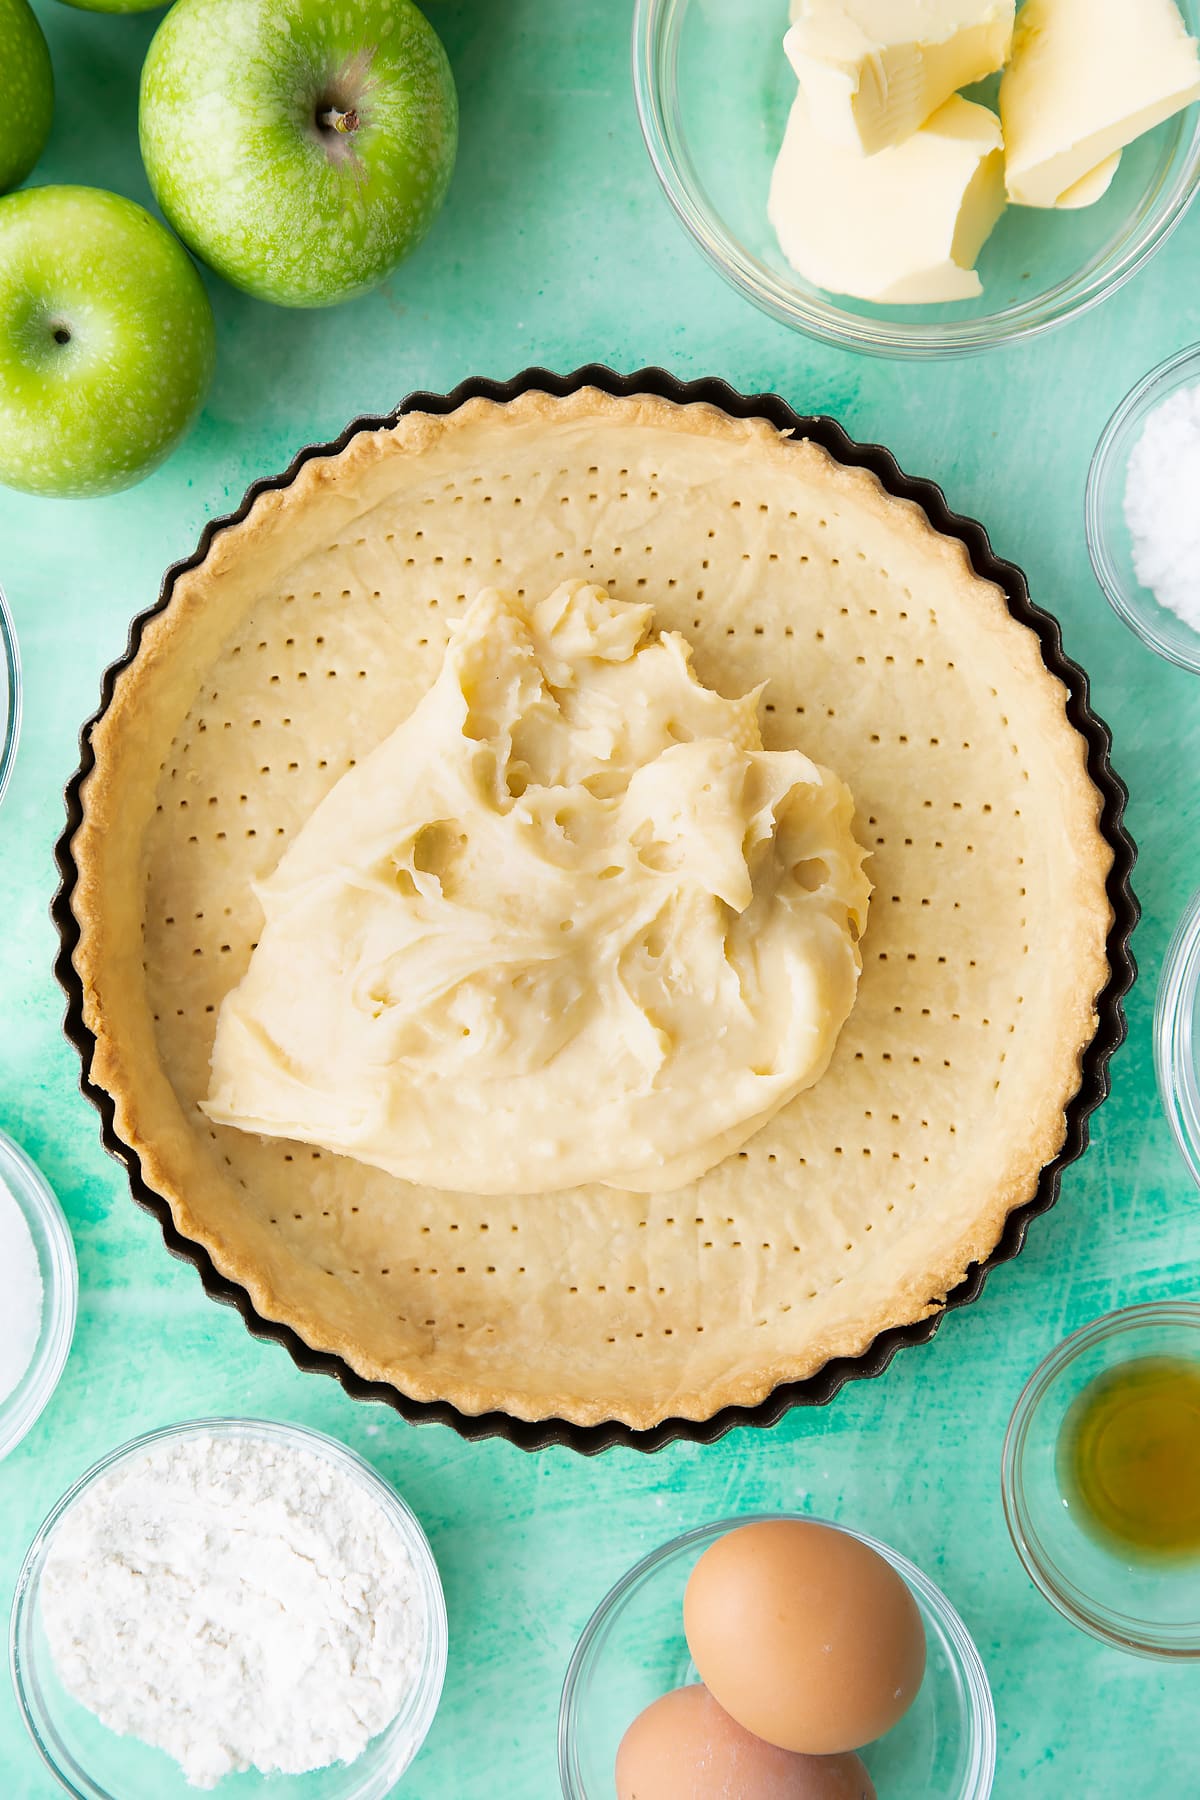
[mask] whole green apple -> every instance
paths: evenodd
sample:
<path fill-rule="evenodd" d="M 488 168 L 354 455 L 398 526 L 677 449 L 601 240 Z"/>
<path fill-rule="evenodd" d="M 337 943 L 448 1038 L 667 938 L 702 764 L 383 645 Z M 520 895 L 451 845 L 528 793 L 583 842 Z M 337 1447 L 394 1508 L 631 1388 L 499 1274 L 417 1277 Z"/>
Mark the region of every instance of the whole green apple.
<path fill-rule="evenodd" d="M 19 184 L 32 170 L 43 148 L 50 129 L 54 97 L 53 70 L 44 34 L 27 0 L 0 0 L 0 195 Z"/>
<path fill-rule="evenodd" d="M 79 10 L 111 14 L 125 14 L 138 13 L 162 7 L 168 0 L 65 0 L 65 3 Z"/>
<path fill-rule="evenodd" d="M 25 189 L 0 201 L 0 482 L 28 492 L 55 495 L 94 495 L 132 485 L 162 460 L 194 420 L 209 382 L 215 359 L 214 315 L 199 275 L 183 247 L 139 205 L 114 194 L 84 187 L 49 186 Z"/>
<path fill-rule="evenodd" d="M 440 38 L 409 0 L 178 0 L 155 33 L 142 73 L 139 121 L 142 157 L 159 206 L 186 243 L 227 280 L 257 297 L 285 305 L 319 306 L 351 298 L 380 282 L 423 235 L 440 207 L 452 171 L 457 143 L 457 96 Z"/>

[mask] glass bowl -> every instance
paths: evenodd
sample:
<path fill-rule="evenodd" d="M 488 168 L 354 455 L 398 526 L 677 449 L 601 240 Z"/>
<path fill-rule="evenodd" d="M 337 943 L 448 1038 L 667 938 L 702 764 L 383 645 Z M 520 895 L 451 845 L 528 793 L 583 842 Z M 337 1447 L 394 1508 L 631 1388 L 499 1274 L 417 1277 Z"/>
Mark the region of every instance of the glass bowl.
<path fill-rule="evenodd" d="M 617 1748 L 627 1727 L 654 1698 L 698 1678 L 683 1633 L 683 1594 L 689 1575 L 702 1552 L 716 1539 L 742 1525 L 780 1516 L 847 1528 L 806 1514 L 747 1514 L 693 1529 L 654 1551 L 631 1569 L 603 1600 L 584 1629 L 566 1674 L 560 1706 L 558 1740 L 560 1781 L 565 1800 L 611 1800 Z M 985 1669 L 965 1626 L 945 1596 L 922 1572 L 896 1551 L 862 1533 L 847 1532 L 882 1555 L 906 1582 L 920 1609 L 928 1644 L 927 1671 L 917 1700 L 893 1731 L 861 1754 L 881 1793 L 888 1800 L 987 1800 L 992 1788 L 996 1751 L 995 1717 Z"/>
<path fill-rule="evenodd" d="M 1075 1625 L 1113 1647 L 1144 1656 L 1184 1660 L 1200 1658 L 1200 1557 L 1192 1561 L 1140 1558 L 1092 1535 L 1060 1478 L 1057 1443 L 1069 1410 L 1080 1392 L 1103 1373 L 1143 1357 L 1170 1357 L 1200 1364 L 1200 1305 L 1166 1302 L 1136 1306 L 1106 1315 L 1069 1336 L 1038 1367 L 1020 1395 L 1008 1427 L 1002 1457 L 1002 1498 L 1011 1538 L 1026 1571 L 1048 1601 Z"/>
<path fill-rule="evenodd" d="M 1200 1084 L 1197 1067 L 1197 1017 L 1200 998 L 1200 891 L 1191 899 L 1167 949 L 1157 989 L 1154 1020 L 1155 1063 L 1161 1100 L 1180 1150 L 1195 1182 L 1200 1186 Z"/>
<path fill-rule="evenodd" d="M 266 1439 L 321 1457 L 354 1480 L 383 1510 L 405 1541 L 421 1586 L 428 1623 L 423 1664 L 401 1713 L 351 1764 L 338 1764 L 301 1776 L 249 1772 L 227 1776 L 214 1791 L 233 1800 L 269 1795 L 275 1800 L 385 1800 L 413 1760 L 431 1726 L 440 1698 L 447 1661 L 447 1623 L 442 1585 L 428 1541 L 412 1510 L 369 1464 L 336 1440 L 307 1428 L 255 1419 L 218 1418 L 190 1421 L 149 1433 L 117 1449 L 89 1470 L 59 1501 L 36 1534 L 18 1577 L 11 1620 L 11 1672 L 19 1710 L 40 1756 L 68 1794 L 81 1800 L 191 1800 L 196 1792 L 172 1758 L 132 1737 L 118 1737 L 69 1694 L 58 1679 L 41 1618 L 39 1591 L 52 1534 L 66 1511 L 102 1477 L 163 1441 L 178 1441 L 197 1434 Z"/>
<path fill-rule="evenodd" d="M 1149 414 L 1174 393 L 1200 383 L 1200 349 L 1199 345 L 1183 350 L 1150 372 L 1126 397 L 1106 425 L 1090 465 L 1085 502 L 1085 526 L 1089 551 L 1096 578 L 1117 615 L 1155 652 L 1179 666 L 1200 673 L 1200 633 L 1166 608 L 1139 582 L 1134 569 L 1131 536 L 1125 520 L 1124 497 L 1128 462 Z"/>
<path fill-rule="evenodd" d="M 972 353 L 1043 333 L 1102 302 L 1132 277 L 1175 228 L 1200 185 L 1200 106 L 1184 112 L 1127 148 L 1110 191 L 1095 205 L 1072 212 L 1009 207 L 984 248 L 978 265 L 985 292 L 976 300 L 934 307 L 883 307 L 830 295 L 804 281 L 784 260 L 766 216 L 770 177 L 797 84 L 781 44 L 788 24 L 788 0 L 636 0 L 633 33 L 634 84 L 640 121 L 652 162 L 672 206 L 702 252 L 727 280 L 772 317 L 840 348 L 896 357 L 930 358 Z M 1200 0 L 1180 0 L 1191 34 L 1200 30 Z"/>
<path fill-rule="evenodd" d="M 0 800 L 2 800 L 10 777 L 15 758 L 21 722 L 22 692 L 19 656 L 15 628 L 2 589 L 0 589 Z"/>
<path fill-rule="evenodd" d="M 31 1429 L 48 1402 L 66 1365 L 74 1331 L 78 1296 L 78 1274 L 72 1236 L 57 1200 L 39 1169 L 10 1137 L 0 1130 L 0 1184 L 9 1191 L 23 1214 L 35 1247 L 43 1289 L 41 1326 L 30 1364 L 14 1390 L 0 1402 L 0 1460 L 7 1455 Z"/>

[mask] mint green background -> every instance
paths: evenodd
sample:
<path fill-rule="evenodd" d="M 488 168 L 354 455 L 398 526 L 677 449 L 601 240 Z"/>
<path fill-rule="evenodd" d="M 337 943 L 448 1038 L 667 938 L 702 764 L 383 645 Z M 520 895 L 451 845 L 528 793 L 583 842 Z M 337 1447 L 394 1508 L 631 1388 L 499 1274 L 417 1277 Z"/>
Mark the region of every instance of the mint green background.
<path fill-rule="evenodd" d="M 0 816 L 0 1122 L 37 1158 L 60 1195 L 76 1236 L 82 1280 L 80 1321 L 67 1374 L 40 1423 L 0 1469 L 0 1605 L 6 1610 L 25 1543 L 60 1491 L 97 1457 L 136 1432 L 202 1412 L 255 1412 L 323 1427 L 364 1452 L 406 1495 L 428 1527 L 448 1591 L 452 1649 L 444 1708 L 402 1791 L 415 1800 L 551 1800 L 558 1691 L 571 1648 L 593 1605 L 631 1561 L 678 1529 L 730 1511 L 806 1505 L 887 1538 L 941 1580 L 975 1634 L 993 1680 L 1000 1730 L 999 1800 L 1200 1793 L 1196 1672 L 1127 1659 L 1078 1635 L 1037 1597 L 1010 1552 L 996 1476 L 1004 1421 L 1026 1373 L 1068 1329 L 1121 1302 L 1189 1293 L 1200 1241 L 1200 1212 L 1157 1105 L 1150 1055 L 1153 990 L 1171 928 L 1200 874 L 1195 775 L 1200 687 L 1143 650 L 1111 616 L 1089 573 L 1080 519 L 1087 458 L 1109 411 L 1146 368 L 1200 334 L 1200 216 L 1188 222 L 1136 284 L 1098 313 L 1030 347 L 948 366 L 892 366 L 825 351 L 769 322 L 723 286 L 677 229 L 642 151 L 628 78 L 629 0 L 430 0 L 461 84 L 462 157 L 447 208 L 426 243 L 377 296 L 331 314 L 280 314 L 211 283 L 219 334 L 219 371 L 203 421 L 168 466 L 130 494 L 94 502 L 43 502 L 0 491 L 0 572 L 21 636 L 28 708 L 17 772 Z M 191 550 L 205 519 L 236 504 L 250 478 L 282 468 L 301 443 L 334 435 L 354 412 L 385 410 L 412 387 L 448 388 L 469 372 L 505 376 L 534 361 L 565 370 L 589 359 L 723 376 L 742 389 L 775 388 L 800 409 L 830 411 L 857 437 L 885 441 L 908 470 L 941 480 L 956 508 L 985 519 L 997 548 L 1027 569 L 1035 597 L 1057 612 L 1115 735 L 1115 763 L 1130 785 L 1145 919 L 1135 943 L 1143 971 L 1092 1148 L 1020 1259 L 992 1276 L 982 1302 L 949 1318 L 931 1346 L 901 1355 L 881 1380 L 849 1387 L 830 1409 L 795 1413 L 771 1433 L 737 1432 L 712 1449 L 676 1445 L 649 1459 L 621 1450 L 590 1463 L 558 1450 L 527 1457 L 499 1442 L 468 1446 L 443 1427 L 411 1428 L 386 1410 L 351 1403 L 331 1381 L 297 1373 L 282 1350 L 254 1343 L 235 1314 L 206 1301 L 194 1272 L 165 1254 L 156 1225 L 130 1203 L 122 1171 L 100 1151 L 96 1116 L 77 1094 L 77 1059 L 62 1038 L 47 907 L 55 881 L 51 857 L 80 722 L 95 708 L 101 671 L 124 647 L 128 619 L 154 597 L 164 565 Z M 136 150 L 136 72 L 157 18 L 102 18 L 39 0 L 59 78 L 58 120 L 34 181 L 87 181 L 149 200 Z M 33 1800 L 54 1792 L 0 1684 L 0 1797 Z"/>

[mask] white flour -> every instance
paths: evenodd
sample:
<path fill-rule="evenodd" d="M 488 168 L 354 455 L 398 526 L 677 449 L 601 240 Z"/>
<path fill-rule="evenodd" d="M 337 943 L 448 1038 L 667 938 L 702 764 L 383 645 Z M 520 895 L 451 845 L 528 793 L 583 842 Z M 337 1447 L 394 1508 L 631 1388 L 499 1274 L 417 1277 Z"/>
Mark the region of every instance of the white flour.
<path fill-rule="evenodd" d="M 40 1335 L 43 1306 L 43 1287 L 36 1249 L 23 1212 L 4 1182 L 0 1179 L 0 1265 L 5 1285 L 4 1304 L 0 1312 L 0 1402 L 4 1401 L 18 1385 L 30 1364 Z"/>
<path fill-rule="evenodd" d="M 232 1771 L 300 1773 L 354 1758 L 395 1718 L 419 1671 L 427 1627 L 423 1598 L 404 1541 L 378 1505 L 350 1476 L 315 1455 L 269 1439 L 204 1435 L 152 1446 L 140 1460 L 111 1472 L 64 1516 L 51 1542 L 42 1585 L 42 1616 L 57 1671 L 68 1690 L 110 1728 L 162 1748 L 180 1764 L 190 1784 L 207 1788 Z"/>
<path fill-rule="evenodd" d="M 1200 385 L 1178 390 L 1150 413 L 1129 458 L 1124 503 L 1126 520 L 1131 535 L 1135 570 L 1139 582 L 1153 592 L 1158 602 L 1200 631 Z"/>

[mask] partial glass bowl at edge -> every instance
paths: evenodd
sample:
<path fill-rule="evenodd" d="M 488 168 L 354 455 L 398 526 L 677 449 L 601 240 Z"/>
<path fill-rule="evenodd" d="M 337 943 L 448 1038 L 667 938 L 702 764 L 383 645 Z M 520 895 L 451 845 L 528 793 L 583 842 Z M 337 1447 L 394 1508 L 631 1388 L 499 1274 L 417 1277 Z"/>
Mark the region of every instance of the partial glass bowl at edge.
<path fill-rule="evenodd" d="M 1133 388 L 1110 419 L 1100 439 L 1089 470 L 1085 504 L 1085 526 L 1090 557 L 1097 580 L 1118 617 L 1160 656 L 1183 668 L 1200 674 L 1200 633 L 1160 603 L 1139 581 L 1133 564 L 1132 541 L 1123 510 L 1130 457 L 1150 414 L 1177 392 L 1200 385 L 1200 345 L 1192 345 L 1156 367 Z"/>
<path fill-rule="evenodd" d="M 1192 898 L 1167 948 L 1157 990 L 1154 1020 L 1155 1063 L 1161 1101 L 1181 1153 L 1195 1182 L 1200 1186 L 1200 1083 L 1197 1064 L 1200 1036 L 1197 1026 L 1200 1015 L 1200 890 Z"/>
<path fill-rule="evenodd" d="M 335 1765 L 300 1776 L 248 1772 L 222 1780 L 218 1793 L 243 1800 L 269 1795 L 275 1800 L 385 1800 L 410 1764 L 429 1731 L 440 1700 L 447 1660 L 447 1620 L 442 1586 L 432 1552 L 418 1520 L 400 1496 L 370 1465 L 337 1440 L 307 1428 L 255 1419 L 221 1418 L 191 1421 L 147 1434 L 119 1448 L 87 1472 L 59 1501 L 36 1535 L 18 1577 L 11 1621 L 11 1673 L 21 1716 L 43 1760 L 73 1800 L 188 1800 L 196 1794 L 177 1765 L 161 1751 L 110 1731 L 65 1690 L 55 1670 L 40 1614 L 39 1597 L 51 1536 L 67 1510 L 115 1467 L 144 1455 L 151 1446 L 197 1434 L 269 1438 L 285 1448 L 313 1454 L 341 1469 L 381 1508 L 406 1544 L 421 1590 L 428 1625 L 421 1667 L 400 1714 L 352 1763 Z"/>
<path fill-rule="evenodd" d="M 687 1579 L 702 1552 L 719 1537 L 740 1526 L 766 1518 L 793 1517 L 813 1523 L 834 1524 L 802 1513 L 739 1516 L 693 1529 L 651 1553 L 629 1571 L 600 1604 L 584 1630 L 567 1671 L 560 1706 L 558 1743 L 560 1780 L 565 1800 L 611 1800 L 617 1748 L 627 1726 L 657 1697 L 696 1678 L 683 1633 L 682 1602 Z M 848 1532 L 884 1557 L 905 1581 L 918 1604 L 927 1635 L 927 1671 L 916 1701 L 892 1732 L 862 1754 L 880 1794 L 890 1800 L 987 1800 L 992 1788 L 996 1751 L 995 1717 L 985 1669 L 964 1624 L 945 1596 L 919 1569 L 893 1549 L 861 1533 Z"/>
<path fill-rule="evenodd" d="M 1193 106 L 1128 147 L 1111 189 L 1096 205 L 1075 211 L 1009 207 L 985 246 L 978 265 L 985 292 L 977 300 L 936 307 L 881 307 L 828 294 L 797 276 L 782 256 L 767 218 L 768 186 L 797 84 L 781 45 L 788 23 L 787 0 L 636 0 L 633 33 L 634 90 L 646 146 L 668 199 L 699 249 L 733 286 L 775 319 L 840 348 L 895 357 L 930 358 L 973 353 L 1040 334 L 1104 301 L 1134 275 L 1171 234 L 1200 187 L 1200 107 Z M 1190 33 L 1200 36 L 1200 0 L 1179 0 Z"/>
<path fill-rule="evenodd" d="M 0 1185 L 8 1190 L 24 1218 L 32 1239 L 42 1283 L 42 1312 L 40 1329 L 29 1365 L 11 1393 L 0 1401 L 0 1461 L 10 1453 L 32 1428 L 52 1396 L 65 1367 L 74 1332 L 78 1295 L 78 1274 L 71 1233 L 54 1193 L 38 1168 L 12 1139 L 0 1130 Z"/>
<path fill-rule="evenodd" d="M 15 629 L 2 589 L 0 589 L 0 800 L 2 800 L 12 771 L 20 730 L 22 698 L 21 674 Z"/>

